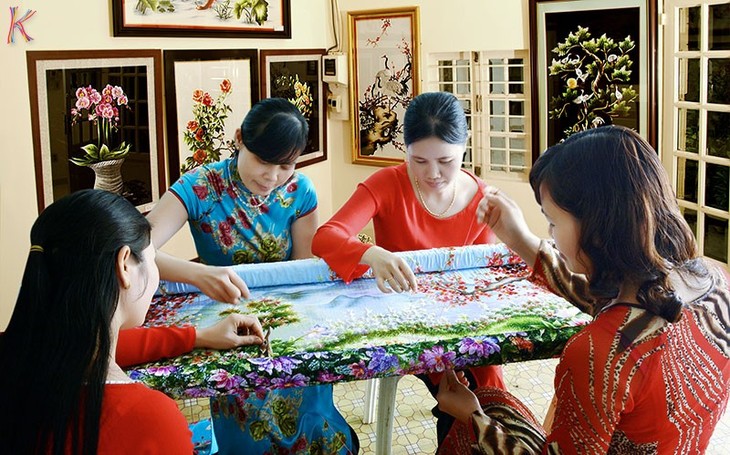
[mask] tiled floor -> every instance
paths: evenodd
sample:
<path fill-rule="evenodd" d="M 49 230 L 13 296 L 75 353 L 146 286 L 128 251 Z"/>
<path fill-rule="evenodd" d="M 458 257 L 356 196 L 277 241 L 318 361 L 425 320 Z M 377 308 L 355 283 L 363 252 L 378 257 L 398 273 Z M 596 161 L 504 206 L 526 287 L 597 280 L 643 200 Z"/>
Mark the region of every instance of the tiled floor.
<path fill-rule="evenodd" d="M 436 404 L 421 381 L 409 375 L 399 381 L 395 414 L 393 442 L 393 455 L 428 454 L 434 453 L 436 448 L 435 421 L 430 412 L 431 408 Z M 522 400 L 533 412 L 539 420 L 543 419 L 553 393 L 553 379 L 556 360 L 543 360 L 505 365 L 504 375 L 510 392 Z M 360 436 L 361 454 L 373 454 L 375 445 L 375 424 L 363 424 L 364 403 L 367 383 L 363 381 L 335 385 L 335 404 Z M 706 455 L 721 455 L 729 453 L 730 441 L 730 413 L 726 412 L 717 427 Z M 180 403 L 184 413 L 192 421 L 207 417 L 206 400 L 186 400 L 186 404 Z"/>

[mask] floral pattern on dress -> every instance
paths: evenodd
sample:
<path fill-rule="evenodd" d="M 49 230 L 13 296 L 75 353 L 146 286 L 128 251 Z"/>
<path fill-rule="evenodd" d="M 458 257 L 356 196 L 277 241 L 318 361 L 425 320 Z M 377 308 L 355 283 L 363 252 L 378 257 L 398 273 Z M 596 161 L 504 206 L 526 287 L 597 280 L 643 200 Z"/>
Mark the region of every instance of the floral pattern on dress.
<path fill-rule="evenodd" d="M 224 266 L 235 264 L 283 261 L 290 258 L 292 249 L 291 226 L 297 220 L 317 208 L 317 196 L 309 178 L 295 172 L 289 180 L 272 191 L 268 196 L 261 198 L 251 193 L 242 182 L 238 173 L 236 157 L 232 157 L 222 161 L 203 166 L 183 175 L 170 189 L 186 207 L 190 227 L 201 262 L 206 264 Z"/>

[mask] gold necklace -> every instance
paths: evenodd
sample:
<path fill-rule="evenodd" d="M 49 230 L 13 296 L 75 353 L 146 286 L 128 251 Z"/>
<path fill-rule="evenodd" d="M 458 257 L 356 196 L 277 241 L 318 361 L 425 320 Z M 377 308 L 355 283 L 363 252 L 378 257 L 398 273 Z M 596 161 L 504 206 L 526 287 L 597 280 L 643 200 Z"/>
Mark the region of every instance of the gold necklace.
<path fill-rule="evenodd" d="M 456 181 L 454 181 L 454 188 L 452 198 L 450 203 L 448 207 L 442 212 L 437 214 L 429 209 L 421 192 L 419 184 L 418 178 L 414 176 L 414 180 L 417 194 L 422 205 L 425 210 L 431 215 L 438 218 L 442 218 L 450 211 L 453 206 L 455 202 L 456 196 Z"/>

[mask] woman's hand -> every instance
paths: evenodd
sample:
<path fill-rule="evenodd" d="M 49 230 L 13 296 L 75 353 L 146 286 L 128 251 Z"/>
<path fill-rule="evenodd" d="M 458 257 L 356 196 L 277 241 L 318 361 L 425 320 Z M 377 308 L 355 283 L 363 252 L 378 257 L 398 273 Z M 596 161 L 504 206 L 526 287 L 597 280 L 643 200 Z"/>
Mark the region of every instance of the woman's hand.
<path fill-rule="evenodd" d="M 488 187 L 476 211 L 477 220 L 482 223 L 488 224 L 497 237 L 520 256 L 527 264 L 532 265 L 536 260 L 540 239 L 532 233 L 527 225 L 522 211 L 515 202 L 500 190 L 494 187 Z"/>
<path fill-rule="evenodd" d="M 439 390 L 436 396 L 438 403 L 438 408 L 442 411 L 447 413 L 464 423 L 468 423 L 471 415 L 475 412 L 482 409 L 475 394 L 467 387 L 463 373 L 461 373 L 461 378 L 452 370 L 447 370 L 442 377 L 439 386 Z"/>
<path fill-rule="evenodd" d="M 206 295 L 214 300 L 234 304 L 242 298 L 246 299 L 250 298 L 250 293 L 248 287 L 232 268 L 228 267 L 220 267 L 197 264 L 199 266 L 191 276 L 190 282 Z"/>
<path fill-rule="evenodd" d="M 360 262 L 370 266 L 376 280 L 377 286 L 383 293 L 411 291 L 417 291 L 417 281 L 415 275 L 408 265 L 403 259 L 391 252 L 377 246 L 372 246 L 365 251 L 362 256 Z"/>
<path fill-rule="evenodd" d="M 254 344 L 259 345 L 263 343 L 264 337 L 262 328 L 256 316 L 237 314 L 231 314 L 214 325 L 200 329 L 196 329 L 196 333 L 195 348 L 225 349 L 229 349 L 245 345 L 250 345 Z"/>

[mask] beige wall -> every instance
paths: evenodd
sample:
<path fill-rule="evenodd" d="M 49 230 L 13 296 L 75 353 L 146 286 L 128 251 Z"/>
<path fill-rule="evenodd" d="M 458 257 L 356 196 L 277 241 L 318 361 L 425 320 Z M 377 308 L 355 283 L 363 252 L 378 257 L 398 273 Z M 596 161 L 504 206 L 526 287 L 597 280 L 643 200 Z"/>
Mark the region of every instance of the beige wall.
<path fill-rule="evenodd" d="M 1 46 L 0 53 L 3 69 L 0 79 L 0 91 L 3 95 L 0 128 L 2 163 L 0 167 L 0 331 L 6 327 L 14 306 L 29 246 L 29 230 L 37 215 L 32 141 L 25 50 L 51 50 L 141 48 L 175 49 L 254 48 L 326 48 L 334 45 L 328 0 L 292 0 L 292 40 L 183 38 L 115 38 L 111 36 L 110 1 L 69 0 L 56 2 L 28 0 L 19 3 L 22 13 L 27 9 L 37 10 L 36 15 L 26 23 L 26 30 L 35 39 L 28 44 L 17 34 L 15 44 Z M 445 9 L 441 3 L 430 0 L 411 1 L 391 0 L 339 0 L 343 30 L 339 35 L 345 50 L 347 45 L 346 11 L 403 6 L 420 5 L 422 62 L 429 53 L 457 50 L 522 49 L 527 48 L 527 0 L 451 0 Z M 375 167 L 350 164 L 350 147 L 351 135 L 349 123 L 333 120 L 328 123 L 329 160 L 303 169 L 315 183 L 320 199 L 321 222 L 325 221 L 349 196 L 357 183 L 376 171 Z M 491 181 L 514 197 L 525 208 L 529 224 L 540 233 L 544 232 L 542 218 L 526 183 L 519 182 Z M 189 235 L 186 230 L 172 240 L 165 249 L 185 257 L 193 257 L 194 251 Z"/>

